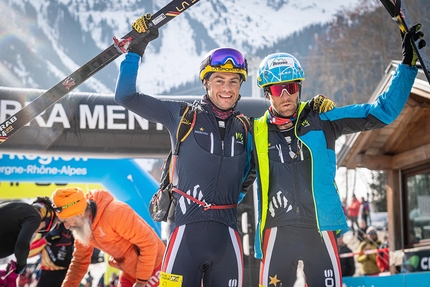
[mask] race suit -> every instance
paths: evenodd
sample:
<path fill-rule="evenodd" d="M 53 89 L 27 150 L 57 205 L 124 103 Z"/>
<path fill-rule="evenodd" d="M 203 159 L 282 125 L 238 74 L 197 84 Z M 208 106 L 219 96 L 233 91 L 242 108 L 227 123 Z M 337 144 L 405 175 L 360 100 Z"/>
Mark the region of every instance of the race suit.
<path fill-rule="evenodd" d="M 270 286 L 276 282 L 291 287 L 296 279 L 296 272 L 298 261 L 303 261 L 306 281 L 309 287 L 316 286 L 341 286 L 341 277 L 335 237 L 349 231 L 335 181 L 336 164 L 335 141 L 341 135 L 384 127 L 394 121 L 401 111 L 407 100 L 417 73 L 417 68 L 400 64 L 395 73 L 391 84 L 387 91 L 381 94 L 374 103 L 359 104 L 336 108 L 321 114 L 314 112 L 307 103 L 301 103 L 293 129 L 281 132 L 278 127 L 268 123 L 268 112 L 262 117 L 254 121 L 254 137 L 256 153 L 258 161 L 257 179 L 258 185 L 258 223 L 255 241 L 255 256 L 262 259 L 260 278 L 260 286 Z"/>
<path fill-rule="evenodd" d="M 237 225 L 236 206 L 256 177 L 251 162 L 251 154 L 252 140 L 247 140 L 248 134 L 244 125 L 235 115 L 240 114 L 237 110 L 225 122 L 224 138 L 220 133 L 219 123 L 208 103 L 201 103 L 197 113 L 195 125 L 191 133 L 181 145 L 176 163 L 174 185 L 179 190 L 209 205 L 225 206 L 230 205 L 235 207 L 222 209 L 208 209 L 184 196 L 174 193 L 177 203 L 175 211 L 175 228 L 170 237 L 163 261 L 162 271 L 168 274 L 178 275 L 182 281 L 182 286 L 200 286 L 203 279 L 204 286 L 242 286 L 243 278 L 243 262 L 241 245 Z M 129 52 L 121 64 L 115 95 L 115 101 L 149 121 L 163 124 L 170 133 L 172 148 L 176 143 L 176 132 L 185 103 L 180 101 L 166 101 L 136 92 L 136 80 L 140 56 Z"/>
<path fill-rule="evenodd" d="M 41 271 L 37 286 L 38 287 L 60 287 L 66 275 L 68 267 L 71 261 L 74 247 L 74 239 L 71 231 L 65 228 L 64 224 L 62 222 L 40 239 L 39 237 L 34 238 L 30 246 L 29 258 L 33 257 L 41 253 L 40 264 Z"/>

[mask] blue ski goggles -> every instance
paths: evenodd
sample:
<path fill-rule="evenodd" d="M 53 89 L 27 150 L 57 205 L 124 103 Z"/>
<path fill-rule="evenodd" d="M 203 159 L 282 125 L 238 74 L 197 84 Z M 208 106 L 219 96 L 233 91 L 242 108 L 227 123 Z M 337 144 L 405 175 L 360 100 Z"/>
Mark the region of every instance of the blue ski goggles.
<path fill-rule="evenodd" d="M 234 49 L 230 48 L 221 48 L 215 50 L 208 56 L 202 61 L 201 66 L 200 79 L 203 80 L 208 73 L 217 72 L 226 72 L 237 73 L 242 76 L 243 81 L 246 81 L 247 75 L 247 62 L 242 53 Z"/>

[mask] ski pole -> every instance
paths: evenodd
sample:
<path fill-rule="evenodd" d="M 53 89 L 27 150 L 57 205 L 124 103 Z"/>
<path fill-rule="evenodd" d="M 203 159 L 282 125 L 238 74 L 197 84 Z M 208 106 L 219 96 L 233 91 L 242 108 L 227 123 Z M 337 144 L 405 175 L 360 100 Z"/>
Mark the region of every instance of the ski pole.
<path fill-rule="evenodd" d="M 1 280 L 5 280 L 13 271 L 14 273 L 14 269 L 10 270 L 4 275 L 5 276 L 0 277 Z"/>

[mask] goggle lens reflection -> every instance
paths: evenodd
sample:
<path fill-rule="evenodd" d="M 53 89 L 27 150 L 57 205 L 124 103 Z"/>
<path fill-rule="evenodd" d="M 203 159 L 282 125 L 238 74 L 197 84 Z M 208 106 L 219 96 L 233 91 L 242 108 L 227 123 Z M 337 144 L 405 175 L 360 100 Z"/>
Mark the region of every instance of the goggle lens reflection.
<path fill-rule="evenodd" d="M 270 86 L 269 87 L 269 88 L 271 95 L 277 97 L 281 96 L 284 90 L 286 90 L 289 95 L 295 94 L 296 93 L 300 90 L 301 84 L 300 82 L 292 82 L 288 83 L 278 84 Z"/>

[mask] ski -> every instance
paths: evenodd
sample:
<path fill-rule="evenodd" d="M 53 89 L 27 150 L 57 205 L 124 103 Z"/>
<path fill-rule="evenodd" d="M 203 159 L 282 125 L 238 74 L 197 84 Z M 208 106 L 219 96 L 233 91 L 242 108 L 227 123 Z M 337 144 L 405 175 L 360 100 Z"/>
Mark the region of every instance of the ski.
<path fill-rule="evenodd" d="M 7 118 L 4 122 L 0 123 L 0 144 L 9 139 L 12 135 L 18 131 L 32 120 L 58 101 L 64 96 L 70 92 L 117 58 L 124 53 L 126 53 L 128 48 L 134 44 L 140 42 L 149 32 L 139 33 L 133 29 L 119 40 L 114 37 L 114 43 L 78 69 L 24 107 L 13 115 Z M 200 0 L 173 0 L 151 16 L 148 25 L 151 26 L 161 27 L 199 1 Z M 148 13 L 139 19 L 143 18 L 148 20 Z"/>
<path fill-rule="evenodd" d="M 416 23 L 412 21 L 408 10 L 403 0 L 393 0 L 394 2 L 390 0 L 380 0 L 394 21 L 400 28 L 401 32 L 405 33 L 409 31 Z M 419 63 L 429 83 L 430 83 L 430 60 L 427 54 L 424 49 L 425 43 L 424 39 L 418 39 L 412 43 L 419 59 Z"/>

